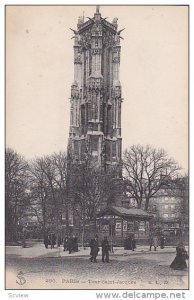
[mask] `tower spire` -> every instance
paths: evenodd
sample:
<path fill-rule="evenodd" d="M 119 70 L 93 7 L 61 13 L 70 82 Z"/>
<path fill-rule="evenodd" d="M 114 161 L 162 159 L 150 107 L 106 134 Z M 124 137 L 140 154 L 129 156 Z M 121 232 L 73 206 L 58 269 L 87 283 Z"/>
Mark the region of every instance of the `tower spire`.
<path fill-rule="evenodd" d="M 99 5 L 96 5 L 96 13 L 99 13 L 100 7 Z"/>

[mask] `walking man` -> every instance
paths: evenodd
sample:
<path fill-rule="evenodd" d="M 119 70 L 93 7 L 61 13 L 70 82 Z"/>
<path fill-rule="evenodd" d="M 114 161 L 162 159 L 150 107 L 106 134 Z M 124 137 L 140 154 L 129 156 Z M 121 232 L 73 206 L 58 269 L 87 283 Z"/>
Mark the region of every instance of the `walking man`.
<path fill-rule="evenodd" d="M 134 234 L 132 234 L 131 237 L 131 248 L 133 252 L 136 247 L 136 242 Z"/>
<path fill-rule="evenodd" d="M 48 235 L 45 235 L 44 238 L 44 244 L 46 249 L 48 249 L 49 242 L 49 238 Z"/>
<path fill-rule="evenodd" d="M 90 253 L 91 257 L 90 260 L 91 262 L 95 262 L 97 263 L 96 257 L 97 257 L 99 251 L 98 242 L 98 236 L 96 235 L 94 239 L 91 239 L 90 244 L 91 251 Z"/>
<path fill-rule="evenodd" d="M 102 242 L 102 262 L 105 262 L 105 260 L 108 264 L 109 262 L 109 255 L 110 247 L 108 242 L 107 237 L 104 237 L 103 241 Z"/>
<path fill-rule="evenodd" d="M 69 240 L 67 236 L 66 236 L 64 240 L 64 245 L 63 243 L 64 249 L 64 251 L 68 250 L 69 248 L 68 249 L 69 241 Z"/>

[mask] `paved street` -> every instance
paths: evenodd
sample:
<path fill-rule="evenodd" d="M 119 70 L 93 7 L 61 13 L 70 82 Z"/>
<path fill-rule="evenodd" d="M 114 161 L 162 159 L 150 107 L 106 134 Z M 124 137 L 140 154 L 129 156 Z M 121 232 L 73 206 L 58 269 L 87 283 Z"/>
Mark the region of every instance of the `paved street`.
<path fill-rule="evenodd" d="M 44 245 L 36 244 L 33 247 L 23 248 L 17 246 L 13 247 L 12 246 L 6 247 L 6 271 L 7 281 L 6 279 L 7 288 L 26 289 L 38 288 L 51 289 L 81 289 L 85 288 L 94 289 L 118 289 L 116 288 L 125 289 L 186 289 L 188 286 L 188 271 L 178 271 L 170 269 L 169 266 L 175 256 L 175 247 L 168 247 L 151 252 L 145 247 L 139 246 L 134 252 L 120 248 L 114 249 L 114 253 L 110 255 L 110 263 L 103 263 L 101 260 L 101 251 L 99 254 L 97 263 L 91 263 L 89 259 L 90 248 L 82 249 L 76 253 L 68 254 L 68 252 L 64 252 L 62 247 L 58 249 L 45 249 Z"/>

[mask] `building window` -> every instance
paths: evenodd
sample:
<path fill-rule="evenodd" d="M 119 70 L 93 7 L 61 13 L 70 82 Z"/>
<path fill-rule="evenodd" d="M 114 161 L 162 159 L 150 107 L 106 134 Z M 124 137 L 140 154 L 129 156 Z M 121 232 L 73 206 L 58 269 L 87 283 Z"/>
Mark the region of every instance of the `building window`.
<path fill-rule="evenodd" d="M 132 221 L 128 221 L 128 227 L 127 228 L 129 232 L 133 232 L 134 230 L 134 222 Z"/>
<path fill-rule="evenodd" d="M 96 153 L 98 150 L 98 137 L 96 136 L 92 136 L 92 153 Z"/>
<path fill-rule="evenodd" d="M 165 210 L 168 210 L 168 204 L 165 204 L 164 207 Z"/>
<path fill-rule="evenodd" d="M 168 214 L 164 213 L 166 214 L 163 214 L 164 218 L 168 218 Z"/>
<path fill-rule="evenodd" d="M 87 151 L 86 146 L 85 140 L 82 140 L 81 143 L 81 158 L 83 159 L 84 158 Z"/>
<path fill-rule="evenodd" d="M 137 221 L 135 221 L 134 226 L 134 230 L 137 231 L 139 230 L 139 222 Z"/>
<path fill-rule="evenodd" d="M 119 144 L 117 144 L 118 146 L 118 157 L 120 160 L 121 156 L 121 141 L 119 139 L 117 143 Z"/>
<path fill-rule="evenodd" d="M 116 143 L 114 140 L 112 143 L 112 157 L 115 158 L 116 158 Z"/>
<path fill-rule="evenodd" d="M 74 143 L 74 155 L 79 155 L 79 141 L 75 140 Z"/>
<path fill-rule="evenodd" d="M 156 212 L 157 210 L 157 206 L 155 205 L 153 205 L 153 212 Z"/>
<path fill-rule="evenodd" d="M 111 131 L 112 127 L 111 116 L 112 115 L 111 108 L 112 107 L 108 106 L 107 119 L 108 126 L 108 130 L 107 130 L 109 135 L 110 133 L 111 135 L 112 129 Z"/>
<path fill-rule="evenodd" d="M 144 221 L 140 221 L 139 224 L 139 231 L 144 232 L 145 232 L 145 222 Z"/>
<path fill-rule="evenodd" d="M 81 120 L 82 130 L 82 134 L 84 132 L 85 120 L 85 108 L 83 104 L 81 107 Z"/>
<path fill-rule="evenodd" d="M 109 162 L 110 159 L 110 141 L 106 141 L 106 157 Z"/>

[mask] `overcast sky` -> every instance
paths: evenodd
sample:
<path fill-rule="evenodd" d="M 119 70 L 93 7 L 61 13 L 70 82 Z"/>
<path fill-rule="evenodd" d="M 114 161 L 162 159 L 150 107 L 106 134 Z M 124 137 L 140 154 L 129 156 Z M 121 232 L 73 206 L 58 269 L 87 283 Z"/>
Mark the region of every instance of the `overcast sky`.
<path fill-rule="evenodd" d="M 100 6 L 101 17 L 108 17 L 110 23 L 114 17 L 118 17 L 119 29 L 125 28 L 121 35 L 125 38 L 121 42 L 121 59 L 120 76 L 123 100 L 122 109 L 122 127 L 123 149 L 135 144 L 149 144 L 155 147 L 164 148 L 170 155 L 176 159 L 183 168 L 188 169 L 188 49 L 187 6 Z M 66 150 L 68 138 L 70 109 L 69 101 L 71 84 L 73 80 L 73 42 L 70 27 L 76 29 L 77 20 L 79 15 L 93 17 L 96 6 L 8 6 L 6 16 L 6 137 L 6 145 L 12 147 L 27 158 L 48 154 L 62 150 Z"/>

